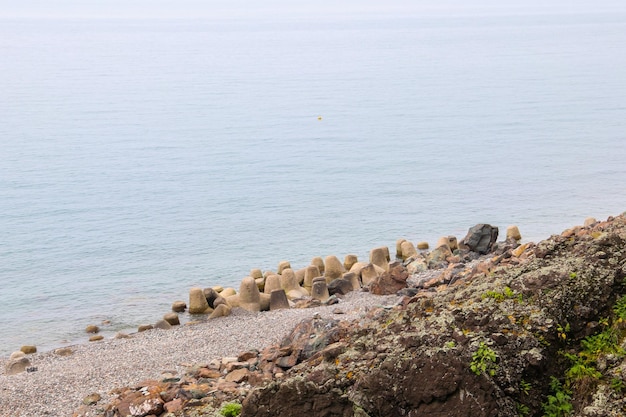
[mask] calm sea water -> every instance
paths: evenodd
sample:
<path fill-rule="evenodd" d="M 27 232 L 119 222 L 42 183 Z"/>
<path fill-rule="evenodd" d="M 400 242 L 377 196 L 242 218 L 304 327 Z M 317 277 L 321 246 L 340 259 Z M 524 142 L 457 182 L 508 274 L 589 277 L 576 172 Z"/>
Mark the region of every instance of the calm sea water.
<path fill-rule="evenodd" d="M 364 259 L 372 247 L 395 244 L 397 238 L 435 241 L 440 235 L 462 235 L 475 223 L 518 224 L 526 240 L 537 240 L 582 222 L 587 215 L 602 218 L 626 211 L 626 52 L 626 13 L 562 13 L 549 14 L 345 16 L 323 19 L 1 19 L 0 28 L 0 356 L 29 343 L 45 349 L 84 339 L 84 325 L 110 320 L 109 333 L 159 319 L 176 299 L 186 299 L 190 286 L 235 285 L 253 268 L 274 269 L 283 258 L 299 269 L 316 256 L 355 254 Z"/>

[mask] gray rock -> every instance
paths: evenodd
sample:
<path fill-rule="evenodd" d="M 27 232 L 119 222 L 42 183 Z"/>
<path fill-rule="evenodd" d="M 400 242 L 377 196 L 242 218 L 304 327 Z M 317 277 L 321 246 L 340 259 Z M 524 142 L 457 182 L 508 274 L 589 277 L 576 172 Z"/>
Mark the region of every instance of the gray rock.
<path fill-rule="evenodd" d="M 467 234 L 460 243 L 460 248 L 467 248 L 471 251 L 481 254 L 486 254 L 490 252 L 497 239 L 499 233 L 498 228 L 487 224 L 479 224 L 469 229 Z"/>

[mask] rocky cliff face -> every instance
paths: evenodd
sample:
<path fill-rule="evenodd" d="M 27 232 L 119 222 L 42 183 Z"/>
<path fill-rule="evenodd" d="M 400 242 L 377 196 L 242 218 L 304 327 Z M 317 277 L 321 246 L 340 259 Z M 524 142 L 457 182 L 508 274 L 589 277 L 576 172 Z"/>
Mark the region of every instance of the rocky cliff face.
<path fill-rule="evenodd" d="M 243 403 L 242 416 L 415 416 L 622 416 L 626 409 L 626 344 L 624 340 L 626 325 L 626 219 L 623 215 L 587 227 L 570 229 L 535 246 L 502 245 L 481 262 L 447 269 L 430 289 L 415 289 L 398 307 L 373 309 L 365 319 L 346 327 L 333 322 L 315 326 L 322 333 L 333 333 L 326 343 L 294 358 L 285 376 L 250 391 Z"/>

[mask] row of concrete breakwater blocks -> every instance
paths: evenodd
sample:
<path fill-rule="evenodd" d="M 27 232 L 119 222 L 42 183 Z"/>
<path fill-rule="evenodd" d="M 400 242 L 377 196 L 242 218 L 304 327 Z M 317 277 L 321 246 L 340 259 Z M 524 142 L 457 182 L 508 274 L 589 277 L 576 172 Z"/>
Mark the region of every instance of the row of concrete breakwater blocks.
<path fill-rule="evenodd" d="M 389 247 L 371 249 L 368 262 L 360 262 L 356 255 L 348 254 L 342 263 L 335 255 L 313 258 L 310 265 L 294 271 L 288 261 L 280 261 L 277 272 L 254 269 L 242 281 L 238 292 L 233 288 L 214 287 L 210 288 L 191 288 L 189 292 L 189 303 L 177 301 L 172 304 L 172 311 L 154 324 L 145 324 L 138 327 L 139 332 L 155 328 L 167 329 L 180 324 L 179 313 L 187 311 L 192 315 L 208 315 L 209 319 L 231 315 L 232 308 L 241 308 L 253 312 L 334 304 L 338 301 L 338 297 L 352 291 L 364 289 L 376 294 L 392 294 L 398 291 L 398 287 L 381 285 L 382 278 L 393 274 L 391 270 L 399 266 L 410 274 L 441 267 L 460 260 L 460 256 L 464 251 L 485 254 L 491 251 L 498 236 L 498 228 L 487 224 L 479 224 L 469 229 L 468 233 L 459 243 L 454 235 L 440 238 L 431 252 L 428 242 L 413 243 L 405 239 L 399 239 L 396 243 L 395 260 L 391 260 Z M 29 345 L 12 354 L 6 366 L 5 374 L 11 375 L 26 371 L 36 371 L 26 355 L 37 352 L 36 347 Z M 93 335 L 88 339 L 92 342 L 102 340 L 99 325 L 87 325 L 85 332 Z M 517 226 L 508 226 L 506 239 L 519 242 L 521 236 Z M 61 348 L 54 352 L 60 355 L 72 354 L 71 348 Z M 130 337 L 123 333 L 117 333 L 116 338 Z"/>
<path fill-rule="evenodd" d="M 413 243 L 405 239 L 397 239 L 395 259 L 392 261 L 389 248 L 385 246 L 372 249 L 369 254 L 369 262 L 361 262 L 355 254 L 346 255 L 342 263 L 337 256 L 331 255 L 324 258 L 318 257 L 313 258 L 310 265 L 297 270 L 293 270 L 289 261 L 280 261 L 276 272 L 254 269 L 241 282 L 238 293 L 234 288 L 224 288 L 219 286 L 211 288 L 191 288 L 189 294 L 189 305 L 182 301 L 176 301 L 172 306 L 173 312 L 184 312 L 188 307 L 188 313 L 196 315 L 207 315 L 211 318 L 229 315 L 232 308 L 238 307 L 253 312 L 293 308 L 301 308 L 313 305 L 331 304 L 337 301 L 336 297 L 364 288 L 374 293 L 386 294 L 385 290 L 372 284 L 397 264 L 402 264 L 410 275 L 443 266 L 451 262 L 458 262 L 463 251 L 469 251 L 484 255 L 493 248 L 499 233 L 498 228 L 487 224 L 480 224 L 470 228 L 466 236 L 459 242 L 455 236 L 442 237 L 437 242 L 434 250 L 429 251 L 430 247 L 427 242 Z M 518 226 L 508 226 L 505 239 L 520 242 L 521 236 Z"/>

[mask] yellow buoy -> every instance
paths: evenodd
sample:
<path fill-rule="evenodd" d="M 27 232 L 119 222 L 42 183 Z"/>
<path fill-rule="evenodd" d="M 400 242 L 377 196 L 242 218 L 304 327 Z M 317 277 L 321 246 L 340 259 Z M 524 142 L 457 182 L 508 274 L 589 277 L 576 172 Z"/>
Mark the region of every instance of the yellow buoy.
<path fill-rule="evenodd" d="M 317 118 L 319 122 L 320 121 L 322 120 L 322 116 L 318 116 Z"/>

